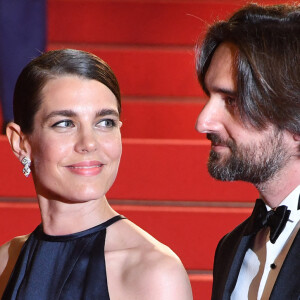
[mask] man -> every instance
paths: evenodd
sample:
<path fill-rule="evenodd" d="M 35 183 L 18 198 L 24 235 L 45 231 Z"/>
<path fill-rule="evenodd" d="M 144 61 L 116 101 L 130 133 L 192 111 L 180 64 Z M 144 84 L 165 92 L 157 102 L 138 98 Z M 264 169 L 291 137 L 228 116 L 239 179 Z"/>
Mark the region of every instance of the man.
<path fill-rule="evenodd" d="M 300 299 L 300 235 L 298 231 L 300 226 L 300 37 L 300 6 L 281 5 L 264 7 L 252 4 L 239 10 L 227 21 L 217 23 L 210 27 L 202 45 L 197 51 L 197 72 L 199 80 L 209 99 L 199 116 L 196 127 L 199 132 L 207 134 L 207 138 L 211 141 L 211 148 L 208 164 L 209 173 L 215 178 L 224 181 L 242 180 L 254 184 L 260 193 L 252 215 L 220 241 L 216 250 L 213 273 L 214 277 L 212 299 L 274 299 L 286 300 Z"/>

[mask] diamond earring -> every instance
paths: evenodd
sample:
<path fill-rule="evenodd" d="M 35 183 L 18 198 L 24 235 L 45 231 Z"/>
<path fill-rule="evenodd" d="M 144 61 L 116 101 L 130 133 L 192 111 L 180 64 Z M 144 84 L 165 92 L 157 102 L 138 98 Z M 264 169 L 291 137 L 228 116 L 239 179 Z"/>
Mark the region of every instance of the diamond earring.
<path fill-rule="evenodd" d="M 30 166 L 31 164 L 31 160 L 27 157 L 25 156 L 22 160 L 21 162 L 24 167 L 23 169 L 23 173 L 27 178 L 31 172 Z"/>

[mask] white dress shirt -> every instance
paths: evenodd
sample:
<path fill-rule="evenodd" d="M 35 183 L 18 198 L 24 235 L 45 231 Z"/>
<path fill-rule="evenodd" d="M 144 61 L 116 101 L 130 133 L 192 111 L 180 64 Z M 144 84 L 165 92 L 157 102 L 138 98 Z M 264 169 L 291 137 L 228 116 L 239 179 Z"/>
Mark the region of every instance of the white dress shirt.
<path fill-rule="evenodd" d="M 269 239 L 269 227 L 261 229 L 257 234 L 254 240 L 252 247 L 248 249 L 245 255 L 238 277 L 235 287 L 231 295 L 231 300 L 262 300 L 269 299 L 271 293 L 278 274 L 293 241 L 300 227 L 300 208 L 298 211 L 298 205 L 300 190 L 300 185 L 295 189 L 282 201 L 280 205 L 286 205 L 291 212 L 286 225 L 284 229 L 274 244 L 271 243 Z M 267 211 L 272 209 L 266 205 Z"/>

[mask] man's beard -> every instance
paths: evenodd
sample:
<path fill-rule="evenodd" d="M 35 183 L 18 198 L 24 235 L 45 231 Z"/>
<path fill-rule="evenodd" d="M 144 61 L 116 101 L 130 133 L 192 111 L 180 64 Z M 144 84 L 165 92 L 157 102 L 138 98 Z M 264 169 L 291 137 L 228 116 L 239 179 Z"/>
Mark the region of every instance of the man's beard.
<path fill-rule="evenodd" d="M 265 183 L 272 179 L 278 172 L 285 165 L 289 158 L 283 142 L 283 135 L 279 130 L 275 130 L 266 137 L 264 141 L 258 144 L 246 145 L 240 144 L 242 145 L 237 146 L 236 142 L 231 139 L 226 141 L 222 140 L 218 134 L 207 134 L 207 138 L 212 141 L 212 144 L 218 144 L 227 146 L 231 152 L 225 157 L 226 154 L 219 153 L 211 150 L 208 163 L 208 170 L 211 176 L 218 180 L 227 181 L 235 181 L 239 180 L 249 182 L 256 185 L 260 185 Z"/>

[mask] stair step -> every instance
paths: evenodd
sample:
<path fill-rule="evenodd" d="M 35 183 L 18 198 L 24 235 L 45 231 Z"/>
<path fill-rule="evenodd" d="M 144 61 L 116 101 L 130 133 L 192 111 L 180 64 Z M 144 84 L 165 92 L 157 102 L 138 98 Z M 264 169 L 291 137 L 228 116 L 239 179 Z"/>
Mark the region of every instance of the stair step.
<path fill-rule="evenodd" d="M 165 139 L 194 139 L 196 140 L 205 139 L 205 134 L 200 134 L 195 130 L 195 126 L 197 118 L 204 105 L 204 101 L 196 100 L 183 101 L 179 99 L 177 100 L 156 100 L 150 99 L 148 100 L 137 98 L 133 100 L 129 100 L 125 99 L 122 104 L 122 110 L 121 119 L 123 123 L 122 130 L 121 128 L 123 138 Z"/>
<path fill-rule="evenodd" d="M 213 277 L 212 275 L 204 274 L 191 274 L 193 275 L 189 275 L 189 278 L 191 283 L 193 294 L 193 299 L 198 300 L 210 300 L 211 298 L 212 285 Z"/>
<path fill-rule="evenodd" d="M 217 19 L 222 19 L 240 6 L 236 1 L 203 1 L 199 2 L 193 1 L 102 1 L 87 0 L 83 1 L 77 0 L 50 0 L 48 6 L 48 34 L 50 42 L 86 43 L 127 44 L 153 44 L 176 45 L 193 45 L 197 40 L 200 33 L 204 31 L 208 24 Z"/>
<path fill-rule="evenodd" d="M 86 51 L 93 53 L 104 60 L 110 65 L 117 77 L 120 85 L 122 96 L 142 96 L 193 97 L 199 97 L 204 95 L 199 85 L 196 77 L 194 51 L 193 47 L 187 48 L 174 48 L 176 49 L 161 48 L 155 49 L 142 47 L 132 47 L 102 46 L 79 44 L 70 44 L 66 43 L 58 44 L 49 43 L 48 48 L 50 50 L 65 48 L 73 48 Z"/>

